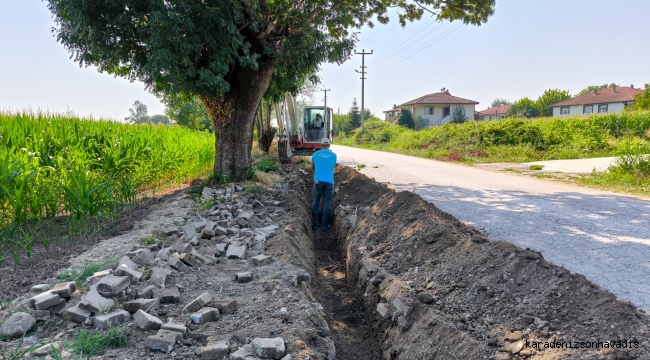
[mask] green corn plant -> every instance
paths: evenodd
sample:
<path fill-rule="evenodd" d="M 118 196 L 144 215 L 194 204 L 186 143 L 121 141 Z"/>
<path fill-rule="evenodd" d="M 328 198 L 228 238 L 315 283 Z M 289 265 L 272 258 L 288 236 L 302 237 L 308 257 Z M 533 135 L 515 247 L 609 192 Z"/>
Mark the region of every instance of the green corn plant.
<path fill-rule="evenodd" d="M 112 191 L 110 184 L 94 181 L 88 177 L 87 172 L 82 170 L 69 174 L 70 184 L 62 187 L 65 191 L 64 200 L 64 205 L 66 209 L 75 220 L 80 220 L 87 215 L 93 216 L 98 214 L 112 205 Z"/>

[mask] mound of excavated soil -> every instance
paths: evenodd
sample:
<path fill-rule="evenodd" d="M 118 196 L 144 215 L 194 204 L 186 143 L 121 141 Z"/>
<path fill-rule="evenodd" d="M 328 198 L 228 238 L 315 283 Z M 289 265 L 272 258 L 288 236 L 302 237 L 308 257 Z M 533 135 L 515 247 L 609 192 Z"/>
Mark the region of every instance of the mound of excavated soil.
<path fill-rule="evenodd" d="M 600 288 L 579 275 L 545 261 L 540 253 L 519 247 L 504 241 L 490 241 L 473 228 L 466 225 L 410 192 L 396 192 L 349 168 L 337 168 L 334 202 L 335 212 L 335 230 L 347 260 L 348 283 L 355 289 L 373 320 L 375 330 L 383 336 L 381 350 L 384 359 L 473 359 L 485 358 L 512 359 L 529 357 L 543 359 L 650 359 L 650 318 L 630 303 L 618 301 L 614 295 Z"/>

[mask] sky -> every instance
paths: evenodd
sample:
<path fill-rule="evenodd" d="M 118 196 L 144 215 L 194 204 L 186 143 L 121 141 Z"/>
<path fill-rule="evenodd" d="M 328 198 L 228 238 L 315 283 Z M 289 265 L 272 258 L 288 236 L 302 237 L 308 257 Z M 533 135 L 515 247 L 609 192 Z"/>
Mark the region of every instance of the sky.
<path fill-rule="evenodd" d="M 439 23 L 429 16 L 402 29 L 395 21 L 372 28 L 364 27 L 359 33 L 358 50 L 373 51 L 373 55 L 366 56 L 365 106 L 377 115 L 397 104 L 446 88 L 455 96 L 478 101 L 477 110 L 487 108 L 496 97 L 514 100 L 524 97 L 537 98 L 546 88 L 568 89 L 573 95 L 587 86 L 614 82 L 624 86 L 642 87 L 644 83 L 650 83 L 650 22 L 646 21 L 650 10 L 650 0 L 499 0 L 493 17 L 480 27 L 458 23 Z M 123 119 L 134 101 L 139 100 L 148 106 L 150 114 L 163 113 L 164 107 L 157 98 L 146 91 L 143 84 L 100 73 L 94 67 L 80 68 L 50 31 L 54 23 L 45 3 L 40 0 L 0 0 L 0 109 L 20 110 L 25 108 L 58 112 L 73 111 L 79 115 Z M 360 104 L 361 82 L 355 70 L 361 66 L 361 55 L 356 55 L 342 65 L 323 64 L 318 74 L 322 79 L 319 89 L 328 89 L 328 106 L 346 113 L 355 97 Z M 323 103 L 323 91 L 315 97 L 317 103 Z"/>

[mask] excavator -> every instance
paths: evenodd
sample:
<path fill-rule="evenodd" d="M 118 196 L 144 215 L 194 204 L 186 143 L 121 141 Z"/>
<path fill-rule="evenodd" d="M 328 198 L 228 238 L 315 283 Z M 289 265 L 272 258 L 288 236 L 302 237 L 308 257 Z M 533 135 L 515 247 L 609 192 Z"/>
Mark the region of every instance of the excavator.
<path fill-rule="evenodd" d="M 333 134 L 333 124 L 332 120 L 333 110 L 325 106 L 308 106 L 304 108 L 302 116 L 299 116 L 295 98 L 290 94 L 285 94 L 285 100 L 276 104 L 276 114 L 279 130 L 279 141 L 278 146 L 279 158 L 281 163 L 290 163 L 293 156 L 310 156 L 316 151 L 321 149 L 321 139 L 326 138 L 332 140 Z"/>

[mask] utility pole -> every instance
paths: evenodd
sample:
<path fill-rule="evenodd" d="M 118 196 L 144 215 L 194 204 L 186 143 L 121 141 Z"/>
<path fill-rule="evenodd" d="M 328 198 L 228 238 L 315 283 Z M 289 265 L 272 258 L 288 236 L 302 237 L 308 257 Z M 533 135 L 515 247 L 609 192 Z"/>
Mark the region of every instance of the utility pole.
<path fill-rule="evenodd" d="M 362 56 L 362 62 L 361 71 L 355 70 L 357 72 L 361 74 L 362 85 L 361 108 L 360 118 L 361 120 L 361 129 L 364 130 L 364 118 L 365 112 L 364 101 L 365 89 L 364 90 L 365 83 L 365 77 L 366 71 L 364 70 L 368 67 L 365 66 L 365 55 L 370 55 L 374 54 L 372 49 L 369 53 L 365 52 L 365 49 L 363 49 L 362 52 L 355 52 L 355 54 L 361 54 Z"/>
<path fill-rule="evenodd" d="M 324 102 L 324 106 L 325 106 L 327 112 L 327 92 L 332 90 L 330 89 L 322 89 L 324 90 L 320 90 L 325 92 Z"/>

